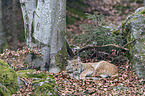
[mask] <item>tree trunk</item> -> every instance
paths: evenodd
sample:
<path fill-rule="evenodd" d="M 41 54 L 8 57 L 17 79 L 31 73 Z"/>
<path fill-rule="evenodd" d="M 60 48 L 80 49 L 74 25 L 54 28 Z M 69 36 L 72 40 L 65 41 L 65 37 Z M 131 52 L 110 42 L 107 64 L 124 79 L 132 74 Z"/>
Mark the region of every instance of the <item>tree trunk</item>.
<path fill-rule="evenodd" d="M 12 17 L 11 22 L 12 26 L 11 24 L 12 28 L 12 32 L 13 44 L 13 49 L 16 51 L 18 47 L 18 40 L 17 37 L 18 39 L 17 35 L 18 33 L 17 29 L 18 31 L 17 26 L 17 0 L 12 0 Z"/>
<path fill-rule="evenodd" d="M 5 39 L 3 27 L 2 16 L 3 16 L 2 11 L 2 0 L 0 0 L 0 54 L 3 50 L 3 49 L 7 48 L 8 45 L 7 44 L 6 37 Z"/>
<path fill-rule="evenodd" d="M 64 57 L 67 55 L 66 42 L 64 35 L 64 33 L 66 29 L 66 0 L 20 0 L 22 10 L 23 14 L 24 23 L 25 31 L 26 45 L 31 48 L 36 48 L 41 50 L 42 55 L 41 57 L 37 56 L 35 56 L 36 58 L 32 60 L 32 54 L 29 55 L 31 56 L 28 56 L 26 61 L 31 62 L 33 68 L 38 67 L 36 68 L 40 67 L 41 70 L 48 70 L 49 68 L 49 72 L 56 73 L 65 68 L 64 65 Z"/>

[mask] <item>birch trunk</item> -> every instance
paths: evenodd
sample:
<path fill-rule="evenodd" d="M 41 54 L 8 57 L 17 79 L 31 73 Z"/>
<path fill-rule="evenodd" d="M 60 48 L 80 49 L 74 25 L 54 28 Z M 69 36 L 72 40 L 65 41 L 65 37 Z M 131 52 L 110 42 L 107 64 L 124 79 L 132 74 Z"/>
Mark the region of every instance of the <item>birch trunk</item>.
<path fill-rule="evenodd" d="M 64 35 L 64 33 L 66 29 L 66 0 L 20 0 L 23 15 L 25 31 L 26 45 L 31 48 L 36 48 L 41 50 L 42 56 L 35 56 L 34 60 L 32 60 L 32 55 L 27 56 L 26 61 L 30 63 L 31 62 L 33 68 L 38 67 L 36 68 L 40 67 L 41 70 L 48 70 L 49 68 L 49 72 L 56 73 L 60 71 L 64 68 L 63 58 L 67 55 L 66 47 L 66 43 Z"/>

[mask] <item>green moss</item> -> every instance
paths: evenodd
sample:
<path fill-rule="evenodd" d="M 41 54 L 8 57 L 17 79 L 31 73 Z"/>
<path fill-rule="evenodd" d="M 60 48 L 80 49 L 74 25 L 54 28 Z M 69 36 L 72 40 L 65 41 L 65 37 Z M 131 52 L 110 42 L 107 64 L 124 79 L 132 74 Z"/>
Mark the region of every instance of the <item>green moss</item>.
<path fill-rule="evenodd" d="M 0 58 L 0 64 L 1 66 L 0 67 L 6 68 L 9 67 L 8 64 L 7 64 L 2 60 Z"/>
<path fill-rule="evenodd" d="M 130 23 L 131 21 L 137 19 L 135 18 L 130 18 L 132 19 L 127 19 L 122 22 L 122 28 L 123 34 L 125 41 L 124 39 L 124 44 L 126 44 L 128 42 L 132 41 L 130 33 L 132 33 L 130 31 L 131 28 Z M 133 47 L 133 43 L 130 44 L 125 47 L 131 50 L 127 51 L 126 56 L 131 59 L 132 58 L 132 54 L 129 53 L 133 53 L 130 51 L 133 49 L 132 45 Z M 134 15 L 136 14 L 131 14 Z M 129 27 L 130 29 L 128 29 Z M 126 25 L 127 25 L 127 26 L 126 27 Z"/>
<path fill-rule="evenodd" d="M 43 96 L 41 95 L 46 96 L 55 96 L 57 93 L 57 91 L 53 90 L 56 88 L 57 90 L 56 86 L 57 86 L 55 82 L 56 81 L 48 80 L 47 79 L 47 83 L 45 80 L 45 83 L 44 81 L 42 85 L 38 84 L 40 85 L 36 88 L 36 92 L 35 96 Z"/>
<path fill-rule="evenodd" d="M 0 96 L 11 96 L 11 93 L 9 89 L 8 89 L 4 86 L 0 84 Z"/>
<path fill-rule="evenodd" d="M 67 55 L 67 52 L 66 41 L 64 41 L 64 44 L 60 51 L 58 53 L 62 55 L 64 57 L 68 56 Z"/>
<path fill-rule="evenodd" d="M 50 75 L 45 72 L 42 72 L 38 74 L 35 74 L 36 70 L 30 69 L 27 70 L 20 70 L 16 72 L 18 76 L 22 77 L 31 78 L 44 78 L 48 76 Z"/>
<path fill-rule="evenodd" d="M 138 13 L 141 14 L 145 14 L 145 8 L 143 9 Z"/>
<path fill-rule="evenodd" d="M 130 59 L 131 58 L 133 57 L 133 54 L 130 54 L 133 52 L 130 52 L 134 49 L 133 48 L 132 46 L 135 44 L 133 43 L 130 44 L 126 47 L 130 50 L 129 51 L 127 55 Z M 130 34 L 128 34 L 126 38 L 127 42 L 128 42 L 132 41 Z"/>
<path fill-rule="evenodd" d="M 56 56 L 55 55 L 55 59 L 57 63 L 58 64 L 60 69 L 62 70 L 66 70 L 65 69 L 66 60 L 63 58 L 67 57 L 67 52 L 66 41 L 64 41 L 64 45 L 63 46 Z"/>
<path fill-rule="evenodd" d="M 53 79 L 53 75 L 49 74 L 50 73 L 43 72 L 37 73 L 36 70 L 32 70 L 33 69 L 29 70 L 23 70 L 17 71 L 18 76 L 22 77 L 31 78 L 32 82 L 31 80 L 33 86 L 35 86 L 34 93 L 35 93 L 34 96 L 55 96 L 57 93 L 58 92 L 54 89 L 57 89 L 57 86 L 54 80 Z"/>
<path fill-rule="evenodd" d="M 135 17 L 133 18 L 127 19 L 122 22 L 122 28 L 124 37 L 125 37 L 129 38 L 127 36 L 129 35 L 130 31 L 128 28 L 129 28 L 128 26 L 132 27 L 130 26 L 130 22 L 136 20 L 138 18 Z M 131 15 L 133 16 L 137 14 L 138 13 L 134 13 L 134 14 Z M 127 26 L 126 27 L 126 25 L 127 25 Z M 132 28 L 130 28 L 130 29 L 131 29 Z"/>
<path fill-rule="evenodd" d="M 144 14 L 145 13 L 145 9 L 143 8 L 141 8 L 136 10 L 136 13 L 133 14 L 126 19 L 124 23 L 123 21 L 123 33 L 125 41 L 125 44 L 130 43 L 126 46 L 129 50 L 127 54 L 126 54 L 129 58 L 131 63 L 131 67 L 135 70 L 136 74 L 141 78 L 144 78 L 144 73 L 143 75 L 144 67 L 143 69 L 144 63 L 144 47 L 145 49 L 144 42 L 145 44 L 144 40 L 145 39 L 140 37 L 144 36 L 144 27 L 141 25 L 144 24 L 144 17 L 140 14 Z"/>
<path fill-rule="evenodd" d="M 122 22 L 122 26 L 123 30 L 122 28 L 123 32 L 123 35 L 125 40 L 124 44 L 128 43 L 126 42 L 130 42 L 134 39 L 131 39 L 131 30 L 129 30 L 133 28 L 131 28 L 132 26 L 130 24 L 131 22 L 137 20 L 138 18 L 132 16 L 139 14 L 137 13 L 133 13 L 131 17 L 130 15 L 131 18 L 127 19 Z M 126 46 L 129 50 L 127 54 L 127 58 L 128 57 L 131 59 L 133 56 L 132 52 L 133 48 L 132 46 L 134 46 L 134 43 L 130 43 L 132 44 L 129 44 Z"/>
<path fill-rule="evenodd" d="M 22 77 L 31 78 L 33 77 L 32 73 L 36 71 L 32 69 L 28 69 L 30 70 L 20 70 L 16 72 L 18 76 Z"/>
<path fill-rule="evenodd" d="M 53 77 L 49 74 L 45 72 L 41 72 L 36 74 L 35 72 L 37 71 L 34 69 L 29 69 L 27 70 L 20 70 L 16 72 L 18 76 L 22 77 L 31 78 L 47 78 L 47 76 L 51 77 L 51 78 Z"/>
<path fill-rule="evenodd" d="M 7 64 L 2 60 L 0 60 L 0 80 L 1 84 L 7 88 L 9 90 L 10 90 L 11 93 L 10 94 L 16 93 L 16 92 L 18 88 L 17 76 L 14 70 L 9 68 L 8 64 Z"/>
<path fill-rule="evenodd" d="M 132 20 L 136 20 L 136 18 L 132 18 L 127 20 L 127 19 L 122 22 L 122 30 L 123 30 L 123 35 L 124 35 L 124 37 L 127 37 L 128 34 L 130 33 L 128 27 L 127 26 L 130 26 L 131 28 L 130 23 Z M 126 25 L 127 25 L 127 26 Z"/>

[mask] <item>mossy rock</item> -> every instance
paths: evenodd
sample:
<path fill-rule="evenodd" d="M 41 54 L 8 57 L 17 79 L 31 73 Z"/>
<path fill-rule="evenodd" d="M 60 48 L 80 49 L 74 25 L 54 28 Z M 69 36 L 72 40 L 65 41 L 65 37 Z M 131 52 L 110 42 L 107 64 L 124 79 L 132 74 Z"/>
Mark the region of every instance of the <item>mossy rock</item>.
<path fill-rule="evenodd" d="M 0 83 L 0 96 L 11 96 L 11 94 L 10 90 Z"/>
<path fill-rule="evenodd" d="M 10 66 L 2 60 L 0 58 L 0 96 L 11 96 L 11 94 L 13 94 L 17 92 L 18 87 L 17 76 L 14 70 L 8 67 Z M 5 95 L 6 94 L 8 95 Z"/>
<path fill-rule="evenodd" d="M 23 70 L 17 71 L 18 76 L 21 77 L 25 77 L 29 79 L 31 78 L 32 82 L 31 80 L 33 86 L 35 86 L 34 92 L 34 96 L 56 96 L 57 94 L 57 86 L 54 80 L 53 79 L 53 75 L 50 74 L 46 72 L 41 72 L 37 73 L 37 71 L 32 69 L 28 69 L 30 70 Z"/>
<path fill-rule="evenodd" d="M 129 53 L 131 58 L 130 57 L 131 61 L 132 67 L 135 71 L 137 75 L 141 78 L 145 79 L 145 26 L 144 28 L 145 24 L 145 15 L 144 17 L 145 11 L 145 7 L 140 7 L 142 8 L 138 8 L 132 15 L 128 16 L 126 20 L 125 21 L 124 23 L 123 21 L 124 28 L 123 26 L 124 30 L 123 32 L 126 42 L 127 43 L 131 42 L 133 43 L 128 44 Z M 133 40 L 134 42 L 132 42 Z"/>
<path fill-rule="evenodd" d="M 16 72 L 19 77 L 22 77 L 31 78 L 35 76 L 31 73 L 35 72 L 35 70 L 31 69 L 27 69 L 29 70 L 20 70 Z"/>

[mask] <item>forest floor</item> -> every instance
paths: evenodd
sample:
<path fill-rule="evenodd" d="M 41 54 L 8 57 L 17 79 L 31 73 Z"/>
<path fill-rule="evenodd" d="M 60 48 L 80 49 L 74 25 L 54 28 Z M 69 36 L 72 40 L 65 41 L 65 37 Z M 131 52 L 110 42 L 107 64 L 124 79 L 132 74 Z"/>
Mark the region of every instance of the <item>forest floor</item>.
<path fill-rule="evenodd" d="M 81 79 L 77 79 L 71 76 L 69 72 L 65 71 L 55 74 L 50 73 L 46 71 L 43 71 L 35 70 L 32 72 L 26 71 L 25 76 L 19 76 L 22 81 L 24 82 L 21 86 L 20 90 L 16 93 L 18 94 L 14 94 L 11 96 L 33 96 L 37 87 L 35 84 L 36 82 L 41 83 L 37 81 L 33 81 L 35 80 L 33 79 L 40 80 L 42 84 L 42 80 L 43 81 L 45 82 L 49 77 L 48 73 L 49 74 L 54 77 L 50 80 L 55 81 L 56 85 L 57 83 L 58 90 L 58 94 L 61 96 L 73 96 L 71 95 L 80 96 L 124 96 L 145 96 L 145 81 L 142 79 L 138 78 L 138 77 L 134 71 L 134 70 L 131 69 L 131 66 L 128 59 L 128 61 L 125 62 L 125 64 L 119 66 L 119 72 L 118 76 L 106 78 L 101 78 L 101 77 L 97 80 L 92 79 L 90 78 L 86 80 Z M 18 50 L 17 52 L 8 50 L 3 54 L 0 55 L 0 57 L 8 63 L 11 64 L 11 68 L 12 68 L 16 71 L 18 71 L 24 69 L 28 69 L 28 64 L 24 64 L 25 60 L 27 54 L 32 51 L 26 48 L 22 50 Z M 45 89 L 48 86 L 44 86 L 40 91 Z M 29 78 L 26 76 L 30 76 Z"/>

